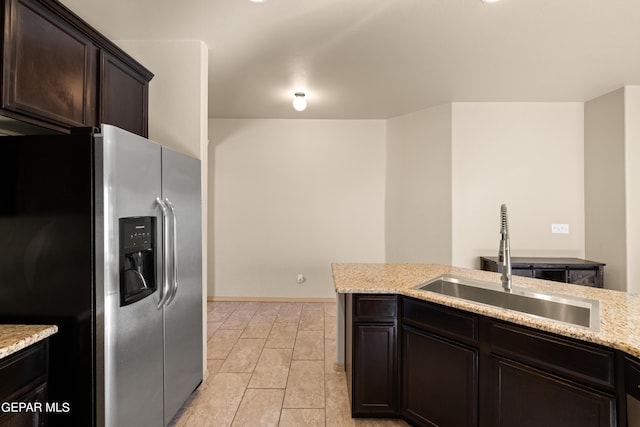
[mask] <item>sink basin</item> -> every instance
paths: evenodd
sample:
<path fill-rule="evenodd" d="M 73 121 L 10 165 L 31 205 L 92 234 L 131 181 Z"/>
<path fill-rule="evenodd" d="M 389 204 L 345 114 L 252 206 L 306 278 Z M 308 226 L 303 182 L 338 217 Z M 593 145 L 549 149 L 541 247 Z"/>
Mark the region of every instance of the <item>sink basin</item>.
<path fill-rule="evenodd" d="M 545 319 L 590 329 L 595 331 L 599 330 L 599 304 L 597 300 L 532 291 L 514 287 L 511 292 L 504 291 L 499 284 L 451 276 L 440 276 L 430 281 L 419 285 L 415 289 L 448 296 L 464 300 L 510 310 Z"/>

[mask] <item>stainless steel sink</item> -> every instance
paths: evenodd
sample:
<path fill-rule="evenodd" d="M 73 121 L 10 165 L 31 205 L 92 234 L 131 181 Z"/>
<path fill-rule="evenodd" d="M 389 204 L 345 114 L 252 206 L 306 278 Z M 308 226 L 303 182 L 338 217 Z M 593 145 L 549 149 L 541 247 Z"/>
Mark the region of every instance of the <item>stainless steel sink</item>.
<path fill-rule="evenodd" d="M 416 289 L 448 296 L 500 308 L 511 310 L 533 316 L 599 331 L 599 304 L 597 300 L 532 291 L 514 287 L 511 292 L 504 291 L 498 284 L 445 275 L 417 286 Z"/>

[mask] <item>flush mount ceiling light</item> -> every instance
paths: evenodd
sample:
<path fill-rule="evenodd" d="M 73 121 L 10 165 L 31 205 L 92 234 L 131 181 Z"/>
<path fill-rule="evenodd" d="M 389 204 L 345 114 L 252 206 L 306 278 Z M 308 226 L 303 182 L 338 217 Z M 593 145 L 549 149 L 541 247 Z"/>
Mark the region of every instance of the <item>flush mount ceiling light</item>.
<path fill-rule="evenodd" d="M 500 0 L 481 0 L 481 2 L 486 3 L 495 3 L 499 1 Z"/>
<path fill-rule="evenodd" d="M 305 98 L 305 93 L 303 92 L 296 92 L 294 95 L 293 106 L 296 111 L 303 111 L 305 110 L 307 106 L 307 102 Z"/>

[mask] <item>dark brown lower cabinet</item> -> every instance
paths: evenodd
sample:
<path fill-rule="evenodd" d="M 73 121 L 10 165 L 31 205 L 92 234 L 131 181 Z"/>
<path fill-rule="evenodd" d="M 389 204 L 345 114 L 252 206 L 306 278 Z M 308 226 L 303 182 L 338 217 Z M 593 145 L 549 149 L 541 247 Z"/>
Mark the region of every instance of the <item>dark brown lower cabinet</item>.
<path fill-rule="evenodd" d="M 355 388 L 353 396 L 353 406 L 356 416 L 359 411 L 368 416 L 381 415 L 394 415 L 396 411 L 396 351 L 396 329 L 394 324 L 364 324 L 355 326 L 354 335 L 356 342 L 356 350 L 354 354 L 354 380 Z"/>
<path fill-rule="evenodd" d="M 397 297 L 393 295 L 347 295 L 346 304 L 346 370 L 353 417 L 397 417 L 398 374 L 397 369 Z"/>
<path fill-rule="evenodd" d="M 497 427 L 508 427 L 512 426 L 525 427 L 594 427 L 615 426 L 615 397 L 575 383 L 513 361 L 497 357 L 492 357 L 491 366 L 493 387 L 490 391 L 493 402 L 493 418 L 491 425 Z"/>
<path fill-rule="evenodd" d="M 347 378 L 354 417 L 401 417 L 415 426 L 463 427 L 468 426 L 493 427 L 633 427 L 631 415 L 638 408 L 625 406 L 625 387 L 640 396 L 636 389 L 640 383 L 640 365 L 626 359 L 618 352 L 609 348 L 409 297 L 356 294 L 347 298 L 346 311 Z"/>
<path fill-rule="evenodd" d="M 623 360 L 624 368 L 624 376 L 625 380 L 624 389 L 626 395 L 623 400 L 627 409 L 624 412 L 628 422 L 628 427 L 640 427 L 640 360 L 633 358 L 630 356 L 625 356 Z"/>
<path fill-rule="evenodd" d="M 22 411 L 9 412 L 0 415 L 0 427 L 43 427 L 48 425 L 48 418 L 46 413 L 42 410 L 34 411 L 28 411 L 24 410 Z M 19 402 L 36 405 L 40 404 L 40 405 L 44 406 L 47 399 L 47 388 L 45 384 L 43 384 L 29 393 L 20 397 Z"/>
<path fill-rule="evenodd" d="M 0 403 L 5 404 L 0 407 L 0 427 L 34 427 L 47 425 L 47 415 L 44 406 L 47 399 L 48 364 L 48 338 L 0 360 Z M 21 410 L 7 406 L 13 403 L 33 403 L 34 405 Z"/>
<path fill-rule="evenodd" d="M 402 387 L 402 408 L 404 416 L 409 420 L 423 425 L 436 426 L 478 426 L 478 378 L 477 374 L 478 354 L 477 350 L 406 326 L 403 328 Z"/>

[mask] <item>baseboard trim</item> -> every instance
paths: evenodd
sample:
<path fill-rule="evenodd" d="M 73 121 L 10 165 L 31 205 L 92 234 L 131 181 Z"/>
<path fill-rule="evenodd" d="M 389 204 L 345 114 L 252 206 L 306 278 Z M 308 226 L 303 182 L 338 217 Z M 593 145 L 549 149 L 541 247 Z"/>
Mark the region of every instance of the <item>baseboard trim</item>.
<path fill-rule="evenodd" d="M 299 298 L 277 297 L 237 297 L 215 296 L 208 296 L 207 299 L 208 302 L 222 301 L 241 302 L 315 302 L 317 303 L 322 302 L 326 302 L 331 303 L 336 302 L 336 298 Z"/>

